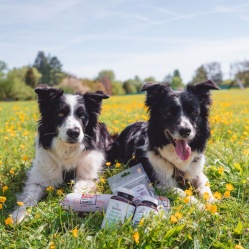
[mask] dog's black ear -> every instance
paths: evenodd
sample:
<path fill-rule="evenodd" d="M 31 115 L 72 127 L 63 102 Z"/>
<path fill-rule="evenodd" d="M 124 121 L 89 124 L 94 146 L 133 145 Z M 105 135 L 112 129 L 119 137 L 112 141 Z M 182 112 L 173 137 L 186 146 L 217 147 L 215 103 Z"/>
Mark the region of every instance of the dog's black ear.
<path fill-rule="evenodd" d="M 101 110 L 101 108 L 102 100 L 105 99 L 109 98 L 109 95 L 104 94 L 102 91 L 98 91 L 94 92 L 86 92 L 83 96 L 85 101 L 86 107 L 90 112 L 91 113 L 99 114 Z"/>
<path fill-rule="evenodd" d="M 35 88 L 35 92 L 38 96 L 39 101 L 40 100 L 44 100 L 47 101 L 52 100 L 56 98 L 58 98 L 63 95 L 63 91 L 64 90 L 52 87 L 51 87 L 45 84 L 41 84 Z"/>
<path fill-rule="evenodd" d="M 208 93 L 211 90 L 218 90 L 220 89 L 213 81 L 209 80 L 208 81 L 200 83 L 193 85 L 191 84 L 187 85 L 187 91 L 192 92 L 196 94 L 199 94 L 200 95 Z"/>
<path fill-rule="evenodd" d="M 151 82 L 146 82 L 143 86 L 141 90 L 142 91 L 146 91 L 147 93 L 147 95 L 145 103 L 148 107 L 150 107 L 154 106 L 158 104 L 160 99 L 159 96 L 160 96 L 171 91 L 172 91 L 169 86 L 168 84 L 162 84 Z"/>

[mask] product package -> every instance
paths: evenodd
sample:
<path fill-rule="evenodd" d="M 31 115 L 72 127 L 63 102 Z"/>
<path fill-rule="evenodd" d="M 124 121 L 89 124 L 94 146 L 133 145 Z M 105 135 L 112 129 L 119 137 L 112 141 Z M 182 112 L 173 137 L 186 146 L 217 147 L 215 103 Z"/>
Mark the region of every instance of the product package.
<path fill-rule="evenodd" d="M 134 201 L 136 205 L 140 204 L 142 201 L 144 196 L 149 196 L 153 197 L 157 199 L 159 203 L 158 207 L 159 211 L 160 209 L 164 210 L 165 214 L 169 212 L 170 206 L 170 202 L 168 198 L 161 196 L 157 196 L 157 195 L 141 163 L 137 165 L 133 166 L 124 171 L 120 172 L 120 173 L 108 178 L 107 180 L 113 193 L 116 194 L 119 187 L 122 187 L 133 190 L 135 192 L 135 196 Z"/>
<path fill-rule="evenodd" d="M 107 206 L 110 199 L 113 195 L 109 194 L 89 194 L 69 193 L 71 194 L 67 194 L 65 198 L 60 203 L 63 208 L 68 210 L 70 209 L 74 211 L 81 212 L 101 212 L 106 211 Z"/>

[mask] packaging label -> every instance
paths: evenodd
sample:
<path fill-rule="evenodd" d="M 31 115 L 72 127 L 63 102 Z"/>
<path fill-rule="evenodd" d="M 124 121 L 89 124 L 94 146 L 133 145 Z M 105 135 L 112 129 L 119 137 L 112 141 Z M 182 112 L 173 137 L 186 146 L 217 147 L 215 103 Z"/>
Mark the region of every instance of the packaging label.
<path fill-rule="evenodd" d="M 123 224 L 124 222 L 124 220 L 129 218 L 133 216 L 135 210 L 135 206 L 117 200 L 111 199 L 110 198 L 106 212 L 106 214 L 101 226 L 102 228 L 106 226 L 107 225 L 112 225 L 118 223 L 120 220 Z"/>
<path fill-rule="evenodd" d="M 136 207 L 136 211 L 134 215 L 133 221 L 133 225 L 136 226 L 137 226 L 140 221 L 142 218 L 142 217 L 146 218 L 151 215 L 158 215 L 158 211 L 154 209 L 147 206 L 141 206 L 143 205 Z"/>

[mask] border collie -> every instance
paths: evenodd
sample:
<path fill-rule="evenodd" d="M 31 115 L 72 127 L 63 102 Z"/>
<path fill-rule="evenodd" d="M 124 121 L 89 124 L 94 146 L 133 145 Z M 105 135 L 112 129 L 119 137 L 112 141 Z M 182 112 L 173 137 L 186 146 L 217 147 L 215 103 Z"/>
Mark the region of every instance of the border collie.
<path fill-rule="evenodd" d="M 62 90 L 44 85 L 40 85 L 35 90 L 38 96 L 38 100 L 41 117 L 38 126 L 38 135 L 36 141 L 36 153 L 32 167 L 29 171 L 27 180 L 23 191 L 18 197 L 18 201 L 22 201 L 24 205 L 13 212 L 12 217 L 14 222 L 21 222 L 26 215 L 26 206 L 33 206 L 40 200 L 48 186 L 56 187 L 64 182 L 70 176 L 75 179 L 75 184 L 73 188 L 73 192 L 80 193 L 84 191 L 91 192 L 96 190 L 96 181 L 104 163 L 107 149 L 113 141 L 106 128 L 105 124 L 97 122 L 99 113 L 100 115 L 102 99 L 108 98 L 109 96 L 100 91 L 93 93 L 88 92 L 84 94 L 64 94 Z"/>
<path fill-rule="evenodd" d="M 145 83 L 141 90 L 148 92 L 145 103 L 148 108 L 149 119 L 148 122 L 137 122 L 130 125 L 123 130 L 108 153 L 109 156 L 108 161 L 120 160 L 126 164 L 130 161 L 131 166 L 138 163 L 142 164 L 152 183 L 157 183 L 158 189 L 172 189 L 181 196 L 186 196 L 182 188 L 186 187 L 187 182 L 194 186 L 200 197 L 206 192 L 209 194 L 209 203 L 215 200 L 207 183 L 209 181 L 203 172 L 205 161 L 204 151 L 207 141 L 210 136 L 210 132 L 208 119 L 211 100 L 209 91 L 219 89 L 212 81 L 208 81 L 194 85 L 187 85 L 186 89 L 182 91 L 173 91 L 167 84 L 158 84 L 151 82 Z M 198 202 L 193 196 L 191 198 L 192 203 Z M 135 156 L 134 160 L 130 159 Z"/>

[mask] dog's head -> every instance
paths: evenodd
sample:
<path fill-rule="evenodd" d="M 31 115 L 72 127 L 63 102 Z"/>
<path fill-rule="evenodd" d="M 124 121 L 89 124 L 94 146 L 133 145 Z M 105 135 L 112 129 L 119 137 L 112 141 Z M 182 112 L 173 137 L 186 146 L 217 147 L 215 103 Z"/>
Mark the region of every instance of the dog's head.
<path fill-rule="evenodd" d="M 209 108 L 211 104 L 211 100 L 209 91 L 213 89 L 219 89 L 217 85 L 211 81 L 204 82 L 194 85 L 187 85 L 186 90 L 180 91 L 173 91 L 167 84 L 158 84 L 151 82 L 145 83 L 141 91 L 147 91 L 146 106 L 147 104 L 150 117 L 149 122 L 151 129 L 160 129 L 167 140 L 174 145 L 177 154 L 181 160 L 187 160 L 191 153 L 190 142 L 200 135 L 201 131 L 201 126 L 207 126 L 207 122 L 209 113 Z"/>
<path fill-rule="evenodd" d="M 35 90 L 38 96 L 39 109 L 41 114 L 41 118 L 39 122 L 39 127 L 38 127 L 40 143 L 44 148 L 51 148 L 51 144 L 54 137 L 58 137 L 63 143 L 70 145 L 74 145 L 78 143 L 82 143 L 84 138 L 87 134 L 87 130 L 91 127 L 93 128 L 97 123 L 98 115 L 100 114 L 102 99 L 105 99 L 109 97 L 100 91 L 94 93 L 76 94 L 64 94 L 63 90 L 45 85 L 40 85 Z"/>

